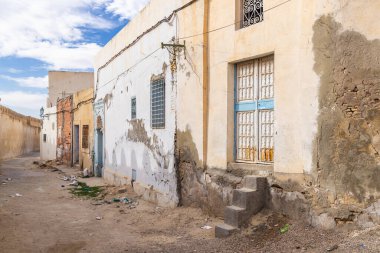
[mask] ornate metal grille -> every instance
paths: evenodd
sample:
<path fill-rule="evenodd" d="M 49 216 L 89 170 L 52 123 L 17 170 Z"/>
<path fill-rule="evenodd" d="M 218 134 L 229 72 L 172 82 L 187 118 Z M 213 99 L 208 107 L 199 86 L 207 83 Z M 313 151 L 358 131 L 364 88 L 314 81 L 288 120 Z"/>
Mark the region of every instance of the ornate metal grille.
<path fill-rule="evenodd" d="M 152 81 L 151 86 L 151 114 L 152 120 L 151 124 L 152 128 L 164 128 L 165 126 L 165 82 L 164 78 L 161 78 L 156 80 Z"/>
<path fill-rule="evenodd" d="M 263 13 L 264 15 L 263 6 L 263 0 L 243 0 L 243 14 L 242 27 L 247 27 L 249 26 L 260 22 L 263 21 Z"/>

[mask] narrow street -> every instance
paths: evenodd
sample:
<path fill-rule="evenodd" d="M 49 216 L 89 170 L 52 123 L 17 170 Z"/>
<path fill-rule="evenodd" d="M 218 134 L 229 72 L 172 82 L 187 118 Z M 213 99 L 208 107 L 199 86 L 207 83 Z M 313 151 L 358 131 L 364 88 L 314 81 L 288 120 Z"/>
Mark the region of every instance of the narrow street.
<path fill-rule="evenodd" d="M 68 182 L 61 181 L 62 172 L 49 168 L 41 168 L 32 162 L 38 160 L 38 154 L 1 162 L 0 171 L 1 186 L 0 195 L 0 252 L 162 252 L 323 252 L 332 247 L 335 252 L 378 252 L 380 234 L 379 229 L 347 234 L 340 232 L 319 231 L 281 216 L 272 214 L 256 216 L 250 227 L 241 233 L 226 239 L 215 239 L 213 227 L 222 220 L 205 216 L 199 209 L 187 208 L 165 209 L 139 199 L 135 209 L 122 203 L 99 204 L 93 199 L 84 199 L 73 196 L 68 190 Z M 101 179 L 96 178 L 80 179 L 90 185 L 102 183 Z M 289 232 L 282 234 L 278 232 L 278 228 L 286 223 L 291 224 Z M 105 199 L 121 196 L 136 197 L 129 188 L 126 193 L 113 196 L 107 195 Z M 75 169 L 65 169 L 64 173 L 75 172 Z M 201 229 L 206 223 L 213 229 Z"/>

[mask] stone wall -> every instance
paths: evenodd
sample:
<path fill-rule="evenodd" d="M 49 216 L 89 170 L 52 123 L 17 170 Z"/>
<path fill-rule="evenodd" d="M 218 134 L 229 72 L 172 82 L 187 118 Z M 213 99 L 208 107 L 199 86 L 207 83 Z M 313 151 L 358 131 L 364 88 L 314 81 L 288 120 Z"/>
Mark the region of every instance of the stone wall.
<path fill-rule="evenodd" d="M 38 152 L 40 148 L 39 144 L 40 124 L 41 126 L 40 120 L 30 117 L 22 115 L 11 110 L 10 109 L 0 105 L 0 160 L 10 159 L 27 153 L 34 152 Z"/>
<path fill-rule="evenodd" d="M 380 197 L 380 109 L 380 40 L 369 40 L 359 32 L 342 29 L 342 25 L 335 21 L 333 16 L 322 16 L 315 24 L 313 41 L 315 57 L 315 71 L 320 75 L 321 81 L 319 101 L 320 106 L 319 129 L 315 143 L 315 175 L 317 186 L 327 190 L 326 201 L 332 204 L 357 204 L 365 206 L 372 203 Z"/>

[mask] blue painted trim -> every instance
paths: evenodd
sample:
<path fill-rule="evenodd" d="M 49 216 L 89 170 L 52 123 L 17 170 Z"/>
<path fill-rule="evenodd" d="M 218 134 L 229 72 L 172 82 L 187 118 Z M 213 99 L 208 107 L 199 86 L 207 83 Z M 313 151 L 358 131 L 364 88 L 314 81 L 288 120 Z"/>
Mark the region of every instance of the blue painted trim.
<path fill-rule="evenodd" d="M 249 102 L 242 102 L 235 104 L 235 112 L 252 111 L 256 110 L 257 106 L 257 105 L 256 101 L 251 101 Z"/>
<path fill-rule="evenodd" d="M 236 107 L 234 107 L 234 142 L 233 153 L 234 161 L 236 161 L 237 153 L 236 154 L 237 144 L 237 118 Z M 237 100 L 237 64 L 234 64 L 234 104 Z"/>
<path fill-rule="evenodd" d="M 258 103 L 258 109 L 261 110 L 267 110 L 274 109 L 274 100 L 272 99 L 268 99 L 270 100 L 259 100 Z"/>

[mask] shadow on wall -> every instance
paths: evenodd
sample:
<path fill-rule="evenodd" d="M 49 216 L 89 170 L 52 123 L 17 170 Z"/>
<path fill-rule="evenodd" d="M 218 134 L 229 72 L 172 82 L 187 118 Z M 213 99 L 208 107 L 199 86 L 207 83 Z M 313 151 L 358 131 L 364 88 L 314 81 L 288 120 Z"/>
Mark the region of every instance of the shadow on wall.
<path fill-rule="evenodd" d="M 320 114 L 318 120 L 319 127 L 317 137 L 315 141 L 314 162 L 316 183 L 327 190 L 329 196 L 325 196 L 331 203 L 350 204 L 355 203 L 370 204 L 380 197 L 380 67 L 380 40 L 368 41 L 364 35 L 354 31 L 342 31 L 342 26 L 334 20 L 332 16 L 323 16 L 315 22 L 313 40 L 315 59 L 314 71 L 320 76 L 320 87 L 319 96 Z"/>
<path fill-rule="evenodd" d="M 177 170 L 178 193 L 180 201 L 180 205 L 186 206 L 201 207 L 207 214 L 223 217 L 224 213 L 224 209 L 231 201 L 233 191 L 241 182 L 243 179 L 230 174 L 226 169 L 214 168 L 208 168 L 204 167 L 202 162 L 199 158 L 199 153 L 193 140 L 191 130 L 188 128 L 184 131 L 177 130 L 176 136 L 177 140 L 177 150 L 176 154 Z"/>

